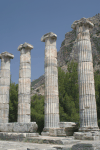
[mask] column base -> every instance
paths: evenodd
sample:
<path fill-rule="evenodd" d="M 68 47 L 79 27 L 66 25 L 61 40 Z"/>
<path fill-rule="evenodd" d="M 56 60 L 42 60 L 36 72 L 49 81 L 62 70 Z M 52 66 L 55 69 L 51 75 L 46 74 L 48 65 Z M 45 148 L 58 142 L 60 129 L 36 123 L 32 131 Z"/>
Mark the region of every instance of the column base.
<path fill-rule="evenodd" d="M 42 133 L 40 134 L 43 136 L 48 136 L 61 137 L 65 137 L 66 136 L 65 129 L 63 128 L 47 128 L 49 129 L 45 128 L 44 128 Z"/>
<path fill-rule="evenodd" d="M 99 131 L 99 127 L 80 127 L 79 130 L 79 132 L 88 132 L 91 131 L 89 132 L 94 131 Z"/>
<path fill-rule="evenodd" d="M 78 130 L 78 124 L 74 122 L 59 122 L 59 126 L 60 128 L 65 130 L 66 136 L 73 136 L 74 132 L 77 132 Z"/>
<path fill-rule="evenodd" d="M 98 131 L 92 131 L 90 132 L 74 132 L 74 139 L 83 140 L 100 140 L 100 132 Z"/>
<path fill-rule="evenodd" d="M 43 136 L 55 136 L 62 137 L 69 136 L 73 136 L 74 132 L 79 130 L 78 129 L 77 123 L 73 122 L 59 122 L 58 125 L 58 127 L 54 128 L 53 127 L 49 128 L 44 127 L 46 128 L 44 128 L 42 133 L 40 134 Z"/>
<path fill-rule="evenodd" d="M 49 128 L 44 127 L 43 129 L 43 133 L 42 131 L 41 134 L 43 136 L 49 136 Z"/>
<path fill-rule="evenodd" d="M 50 128 L 49 130 L 49 134 L 50 136 L 59 137 L 66 137 L 66 135 L 65 128 Z"/>

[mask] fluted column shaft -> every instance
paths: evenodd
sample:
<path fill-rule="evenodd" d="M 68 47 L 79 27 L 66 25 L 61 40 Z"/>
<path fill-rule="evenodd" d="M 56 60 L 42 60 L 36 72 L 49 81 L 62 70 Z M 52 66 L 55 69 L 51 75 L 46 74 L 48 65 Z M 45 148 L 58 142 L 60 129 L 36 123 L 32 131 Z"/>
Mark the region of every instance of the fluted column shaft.
<path fill-rule="evenodd" d="M 11 59 L 15 56 L 7 52 L 5 52 L 0 54 L 1 64 L 0 79 L 0 123 L 8 123 L 9 119 L 9 96 L 10 80 L 10 59 Z"/>
<path fill-rule="evenodd" d="M 78 74 L 79 92 L 79 104 L 80 122 L 80 129 L 78 130 L 83 131 L 94 130 L 98 130 L 97 119 L 97 115 L 96 102 L 95 95 L 94 78 L 93 65 L 92 54 L 90 38 L 89 28 L 93 26 L 91 22 L 88 21 L 83 19 L 83 21 L 79 22 L 79 25 L 77 22 L 76 29 L 77 40 L 78 56 Z"/>
<path fill-rule="evenodd" d="M 18 122 L 29 123 L 30 121 L 30 95 L 31 81 L 30 77 L 31 79 L 31 50 L 33 47 L 33 46 L 27 43 L 23 43 L 25 44 L 21 44 L 18 48 L 18 49 L 20 52 L 20 62 L 19 77 L 18 93 Z"/>
<path fill-rule="evenodd" d="M 45 120 L 44 125 L 45 123 L 44 129 L 54 128 L 58 128 L 59 118 L 59 106 L 58 89 L 58 78 L 57 61 L 57 57 L 56 40 L 56 34 L 55 36 L 52 32 L 50 33 L 49 33 L 43 36 L 43 39 L 40 41 L 45 41 L 45 109 L 44 107 L 45 115 Z"/>

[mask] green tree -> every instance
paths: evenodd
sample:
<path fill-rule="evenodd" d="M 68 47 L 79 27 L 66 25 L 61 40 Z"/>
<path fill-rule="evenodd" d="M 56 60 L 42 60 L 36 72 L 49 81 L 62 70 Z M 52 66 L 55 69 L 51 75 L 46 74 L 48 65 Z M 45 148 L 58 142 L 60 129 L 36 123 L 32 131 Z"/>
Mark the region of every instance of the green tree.
<path fill-rule="evenodd" d="M 78 80 L 78 76 L 77 69 L 78 65 L 77 63 L 72 61 L 71 63 L 68 63 L 67 73 L 66 73 L 62 70 L 60 69 L 62 68 L 58 68 L 58 75 L 59 91 L 59 98 L 60 106 L 59 104 L 60 120 L 63 121 L 70 121 L 79 122 L 79 97 Z"/>
<path fill-rule="evenodd" d="M 16 84 L 12 82 L 10 84 L 10 90 L 9 94 L 10 92 L 9 99 L 9 122 L 17 122 L 17 117 L 18 103 L 18 84 Z"/>
<path fill-rule="evenodd" d="M 99 129 L 100 127 L 100 74 L 99 70 L 97 70 L 94 75 L 95 83 L 95 94 L 97 107 L 97 114 Z"/>
<path fill-rule="evenodd" d="M 31 99 L 31 120 L 32 122 L 36 122 L 38 126 L 38 128 L 37 132 L 41 133 L 43 129 L 44 125 L 44 96 L 39 96 L 36 94 L 32 96 Z"/>
<path fill-rule="evenodd" d="M 66 75 L 64 71 L 59 67 L 58 68 L 58 82 L 59 96 L 59 102 L 61 105 L 65 94 L 65 88 L 64 84 L 65 80 L 65 75 Z"/>
<path fill-rule="evenodd" d="M 65 85 L 65 90 L 68 95 L 68 96 L 72 97 L 73 102 L 74 100 L 75 106 L 77 113 L 79 113 L 79 94 L 78 79 L 78 63 L 73 61 L 69 63 L 68 64 L 68 72 L 66 74 L 65 80 L 64 85 L 65 83 L 64 87 Z"/>

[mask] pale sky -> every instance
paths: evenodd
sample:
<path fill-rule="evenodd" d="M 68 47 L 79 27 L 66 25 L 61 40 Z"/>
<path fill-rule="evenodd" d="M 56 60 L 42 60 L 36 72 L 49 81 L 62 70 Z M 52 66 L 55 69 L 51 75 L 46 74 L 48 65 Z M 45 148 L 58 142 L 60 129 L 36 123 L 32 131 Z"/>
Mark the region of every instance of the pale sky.
<path fill-rule="evenodd" d="M 41 37 L 45 34 L 49 32 L 53 32 L 58 35 L 57 36 L 57 51 L 61 50 L 60 49 L 61 44 L 64 39 L 66 33 L 72 30 L 70 25 L 76 20 L 78 20 L 85 16 L 86 18 L 94 16 L 99 13 L 100 13 L 100 0 L 0 0 L 0 53 L 7 51 L 8 52 L 13 54 L 15 58 L 11 60 L 11 73 L 12 77 L 11 80 L 16 83 L 18 83 L 19 73 L 20 56 L 20 52 L 17 49 L 19 45 L 24 43 L 26 42 L 33 45 L 34 47 L 31 52 L 31 81 L 38 78 L 42 75 L 44 74 L 44 55 L 45 43 L 41 41 Z M 1 65 L 1 60 L 0 62 L 0 67 Z"/>

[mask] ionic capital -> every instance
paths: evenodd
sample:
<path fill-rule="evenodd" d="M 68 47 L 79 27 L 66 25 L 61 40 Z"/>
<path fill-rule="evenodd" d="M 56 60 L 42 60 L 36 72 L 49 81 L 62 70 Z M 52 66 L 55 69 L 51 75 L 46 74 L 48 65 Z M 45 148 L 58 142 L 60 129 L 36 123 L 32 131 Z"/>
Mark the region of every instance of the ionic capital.
<path fill-rule="evenodd" d="M 82 26 L 88 26 L 89 28 L 93 28 L 94 26 L 94 24 L 88 20 L 89 19 L 82 17 L 84 18 L 79 19 L 81 20 L 74 21 L 72 25 L 71 26 L 72 29 L 76 30 L 77 26 L 79 27 Z"/>
<path fill-rule="evenodd" d="M 0 55 L 0 59 L 2 59 L 4 57 L 9 57 L 9 59 L 13 59 L 14 57 L 14 55 L 6 51 L 4 53 L 3 51 Z"/>
<path fill-rule="evenodd" d="M 30 50 L 34 48 L 31 44 L 25 42 L 24 44 L 20 44 L 18 48 L 18 51 L 21 51 L 21 49 L 24 49 L 22 48 Z"/>
<path fill-rule="evenodd" d="M 57 39 L 57 35 L 52 32 L 50 32 L 46 34 L 41 37 L 41 41 L 44 42 L 46 42 L 44 41 L 48 38 Z"/>

